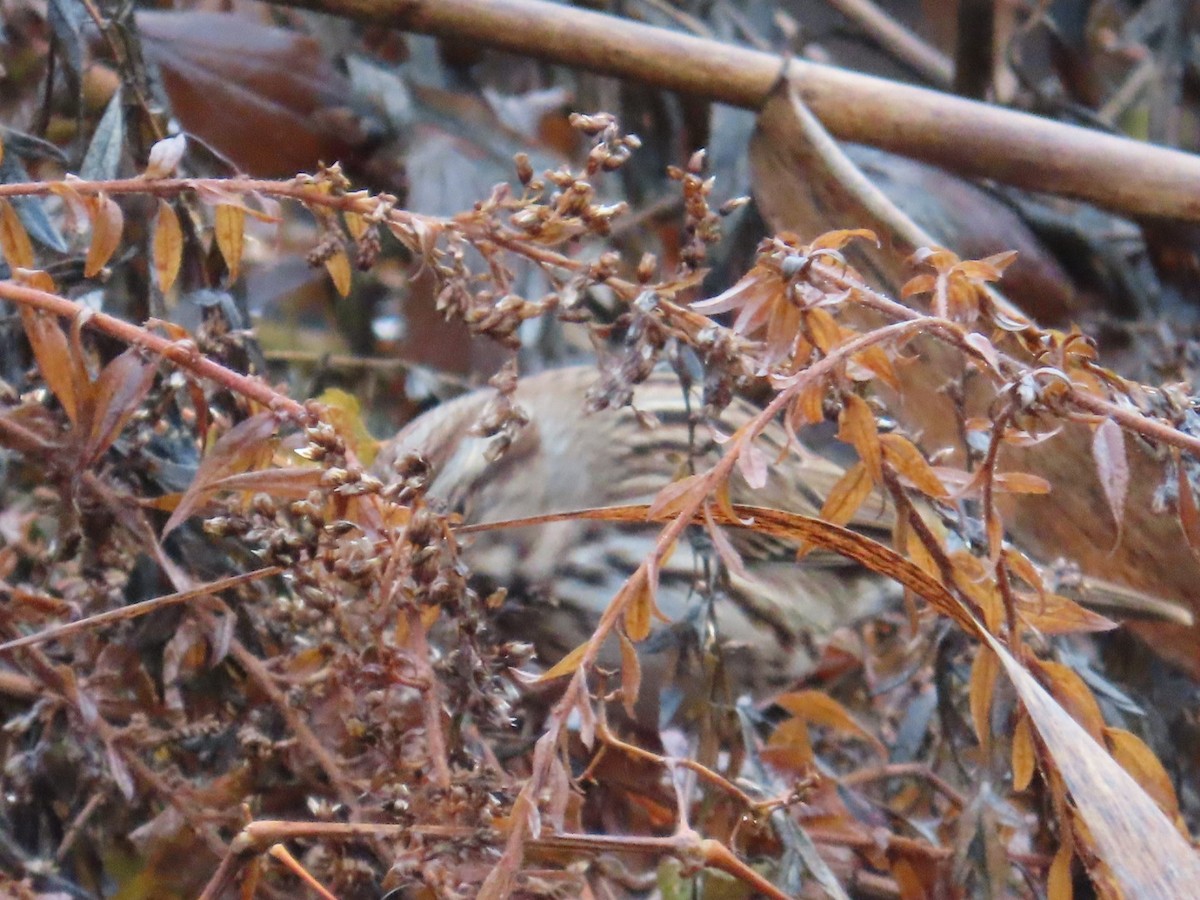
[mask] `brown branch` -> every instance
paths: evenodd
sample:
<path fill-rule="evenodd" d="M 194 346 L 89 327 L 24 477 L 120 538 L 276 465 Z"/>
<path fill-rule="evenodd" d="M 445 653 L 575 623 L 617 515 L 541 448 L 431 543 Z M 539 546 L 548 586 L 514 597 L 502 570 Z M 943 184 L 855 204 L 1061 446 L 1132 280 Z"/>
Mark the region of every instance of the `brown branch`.
<path fill-rule="evenodd" d="M 833 134 L 844 140 L 870 144 L 972 176 L 985 177 L 1031 189 L 1074 197 L 1125 212 L 1200 220 L 1200 157 L 894 82 L 795 59 L 788 71 L 803 99 Z M 300 7 L 396 28 L 454 38 L 753 109 L 764 103 L 780 71 L 780 57 L 544 0 L 274 0 L 278 5 Z"/>

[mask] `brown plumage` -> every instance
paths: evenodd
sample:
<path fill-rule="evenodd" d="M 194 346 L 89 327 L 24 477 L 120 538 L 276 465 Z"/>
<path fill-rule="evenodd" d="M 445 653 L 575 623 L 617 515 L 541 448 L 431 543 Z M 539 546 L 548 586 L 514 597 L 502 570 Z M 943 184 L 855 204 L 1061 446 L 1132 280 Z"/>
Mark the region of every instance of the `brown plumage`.
<path fill-rule="evenodd" d="M 531 419 L 494 463 L 485 454 L 491 440 L 471 433 L 497 392 L 481 390 L 442 405 L 414 421 L 383 447 L 375 467 L 385 479 L 395 458 L 413 450 L 422 453 L 435 470 L 429 493 L 474 524 L 543 514 L 647 501 L 691 466 L 708 468 L 721 454 L 709 424 L 699 421 L 697 398 L 688 405 L 676 376 L 660 370 L 636 390 L 634 404 L 642 416 L 627 408 L 585 413 L 586 391 L 597 379 L 595 368 L 575 366 L 521 379 L 514 398 Z M 763 695 L 786 686 L 812 666 L 815 650 L 834 630 L 872 614 L 900 594 L 899 586 L 837 555 L 816 550 L 797 564 L 794 549 L 740 528 L 728 532 L 746 564 L 748 579 L 728 573 L 713 581 L 713 616 L 734 690 Z M 533 641 L 547 665 L 584 641 L 621 584 L 651 548 L 656 526 L 627 527 L 595 522 L 568 522 L 477 535 L 466 556 L 475 575 L 511 590 L 499 622 L 509 637 Z M 731 484 L 732 501 L 814 516 L 843 469 L 805 447 L 793 447 L 771 468 L 766 488 L 753 492 L 736 473 Z M 697 528 L 697 540 L 682 542 L 662 572 L 658 601 L 663 612 L 681 627 L 707 635 L 701 587 L 716 558 Z M 671 630 L 663 626 L 658 640 L 652 637 L 642 658 L 646 684 L 671 676 L 679 663 L 675 650 L 689 642 L 667 639 Z M 888 542 L 894 517 L 890 507 L 876 498 L 865 503 L 850 526 Z M 758 411 L 739 399 L 723 413 L 717 426 L 728 435 Z M 764 432 L 759 444 L 772 460 L 784 451 L 784 429 L 775 425 Z M 1100 599 L 1109 608 L 1124 609 L 1119 588 Z M 647 427 L 647 415 L 659 421 Z"/>

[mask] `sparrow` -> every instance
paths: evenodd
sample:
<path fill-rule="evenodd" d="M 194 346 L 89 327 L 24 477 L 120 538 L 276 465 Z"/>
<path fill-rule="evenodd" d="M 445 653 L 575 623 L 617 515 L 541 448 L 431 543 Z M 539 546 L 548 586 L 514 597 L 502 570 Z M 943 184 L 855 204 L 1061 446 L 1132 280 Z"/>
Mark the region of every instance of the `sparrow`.
<path fill-rule="evenodd" d="M 496 419 L 497 390 L 484 388 L 444 403 L 415 419 L 382 447 L 375 461 L 376 474 L 385 479 L 402 457 L 419 453 L 432 468 L 427 495 L 470 525 L 617 505 L 648 503 L 673 480 L 711 467 L 723 453 L 718 437 L 731 434 L 761 410 L 738 397 L 715 417 L 707 417 L 697 391 L 684 388 L 675 374 L 660 368 L 636 388 L 631 406 L 585 411 L 598 374 L 592 365 L 554 369 L 520 380 L 504 404 L 516 426 L 490 438 L 479 425 Z M 642 646 L 643 685 L 697 677 L 697 654 L 716 653 L 734 697 L 747 692 L 760 700 L 788 687 L 808 673 L 832 634 L 899 602 L 901 586 L 836 553 L 815 549 L 797 558 L 797 546 L 744 529 L 728 529 L 728 536 L 744 562 L 743 574 L 724 568 L 704 531 L 697 526 L 662 566 L 655 602 L 668 620 Z M 496 618 L 506 638 L 532 642 L 543 665 L 551 665 L 589 638 L 603 610 L 652 548 L 661 527 L 575 520 L 479 533 L 468 538 L 464 558 L 482 589 L 505 588 L 508 595 Z M 849 461 L 788 438 L 782 424 L 771 423 L 758 439 L 758 448 L 772 461 L 765 486 L 754 491 L 735 470 L 729 485 L 731 502 L 816 517 Z M 1178 611 L 1158 600 L 1105 583 L 1091 582 L 1080 599 L 1117 612 L 1171 616 Z M 889 545 L 896 517 L 893 506 L 877 493 L 861 506 L 847 526 Z M 600 664 L 619 666 L 619 650 L 612 641 Z"/>

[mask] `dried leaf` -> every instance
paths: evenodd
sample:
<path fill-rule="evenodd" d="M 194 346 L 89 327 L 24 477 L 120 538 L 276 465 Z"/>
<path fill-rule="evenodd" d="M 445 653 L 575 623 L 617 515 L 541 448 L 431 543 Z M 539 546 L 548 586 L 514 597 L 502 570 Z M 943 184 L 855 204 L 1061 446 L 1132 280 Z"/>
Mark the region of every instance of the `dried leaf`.
<path fill-rule="evenodd" d="M 969 688 L 969 706 L 973 725 L 981 745 L 986 748 L 990 746 L 991 740 L 990 714 L 996 681 L 999 671 L 999 662 L 995 654 L 982 647 L 977 654 L 972 666 Z"/>
<path fill-rule="evenodd" d="M 1052 695 L 1057 699 L 1064 709 L 1099 743 L 1102 739 L 1105 726 L 1099 706 L 1094 696 L 1078 673 L 1068 666 L 1052 661 L 1036 660 L 1035 664 Z"/>
<path fill-rule="evenodd" d="M 1174 456 L 1177 476 L 1178 516 L 1182 530 L 1194 555 L 1200 556 L 1200 513 L 1197 509 L 1196 499 L 1188 475 L 1186 466 L 1181 459 L 1179 451 L 1175 451 Z"/>
<path fill-rule="evenodd" d="M 879 441 L 882 446 L 884 458 L 893 466 L 900 475 L 925 494 L 936 499 L 945 499 L 949 497 L 949 491 L 937 476 L 925 458 L 913 443 L 901 435 L 892 433 L 879 435 Z"/>
<path fill-rule="evenodd" d="M 622 630 L 618 629 L 618 635 L 621 659 L 621 676 L 622 702 L 625 710 L 631 720 L 636 720 L 635 711 L 635 704 L 640 692 L 641 678 L 641 668 L 640 661 L 636 648 L 631 640 Z"/>
<path fill-rule="evenodd" d="M 239 206 L 227 203 L 221 203 L 216 206 L 214 216 L 214 232 L 215 238 L 229 273 L 229 280 L 231 284 L 237 281 L 240 273 L 240 265 L 243 251 L 244 237 L 245 211 Z"/>
<path fill-rule="evenodd" d="M 98 194 L 91 206 L 92 235 L 85 262 L 84 275 L 90 278 L 98 274 L 108 262 L 120 243 L 123 230 L 123 214 L 117 203 L 104 194 Z"/>
<path fill-rule="evenodd" d="M 666 517 L 677 513 L 690 504 L 699 502 L 703 497 L 691 496 L 703 487 L 703 475 L 691 475 L 667 485 L 659 491 L 650 504 L 647 513 L 648 518 Z"/>
<path fill-rule="evenodd" d="M 1074 855 L 1069 842 L 1063 842 L 1059 847 L 1049 869 L 1047 877 L 1047 900 L 1072 900 L 1073 894 L 1073 882 L 1071 874 L 1071 863 Z"/>
<path fill-rule="evenodd" d="M 1018 792 L 1026 790 L 1032 781 L 1036 760 L 1036 749 L 1029 717 L 1019 710 L 1012 738 L 1012 789 Z"/>
<path fill-rule="evenodd" d="M 844 404 L 839 417 L 838 439 L 854 447 L 872 480 L 876 484 L 882 484 L 882 452 L 878 427 L 873 413 L 865 400 L 853 393 L 847 393 L 844 398 Z"/>
<path fill-rule="evenodd" d="M 169 292 L 175 281 L 181 264 L 183 240 L 182 230 L 175 211 L 169 203 L 160 199 L 158 203 L 154 230 L 152 251 L 154 268 L 160 290 L 165 294 Z"/>
<path fill-rule="evenodd" d="M 866 741 L 885 760 L 888 756 L 887 748 L 870 731 L 858 723 L 850 713 L 837 701 L 822 691 L 806 690 L 783 694 L 775 699 L 775 704 L 789 712 L 792 717 L 810 724 L 817 724 Z"/>
<path fill-rule="evenodd" d="M 75 386 L 76 378 L 72 371 L 73 351 L 56 319 L 38 310 L 23 305 L 19 307 L 23 325 L 41 375 L 62 406 L 72 423 L 78 423 L 80 402 Z"/>
<path fill-rule="evenodd" d="M 761 752 L 762 760 L 782 772 L 800 775 L 810 771 L 815 762 L 815 757 L 811 743 L 807 722 L 801 717 L 795 717 L 785 720 L 776 727 L 769 738 L 767 746 Z"/>
<path fill-rule="evenodd" d="M 252 468 L 272 452 L 270 441 L 279 426 L 275 417 L 271 412 L 261 412 L 238 424 L 219 439 L 202 461 L 191 484 L 163 529 L 164 538 L 190 516 L 211 492 L 211 483 L 239 471 Z"/>
<path fill-rule="evenodd" d="M 351 265 L 348 257 L 344 250 L 339 249 L 329 256 L 324 263 L 334 285 L 340 296 L 345 297 L 350 293 L 352 278 Z"/>
<path fill-rule="evenodd" d="M 588 645 L 587 640 L 567 654 L 538 678 L 537 682 L 542 683 L 554 680 L 563 676 L 574 673 L 582 660 Z"/>
<path fill-rule="evenodd" d="M 627 603 L 624 610 L 623 619 L 626 633 L 632 641 L 639 642 L 647 638 L 651 632 L 651 621 L 656 611 L 656 607 L 653 587 L 650 578 L 640 577 L 630 587 L 636 593 Z"/>
<path fill-rule="evenodd" d="M 845 471 L 832 488 L 821 509 L 819 517 L 837 525 L 843 525 L 851 521 L 867 498 L 871 495 L 873 488 L 872 480 L 864 463 L 858 462 Z"/>
<path fill-rule="evenodd" d="M 36 264 L 32 243 L 13 205 L 6 199 L 0 199 L 0 248 L 10 269 L 24 268 L 33 269 Z"/>
<path fill-rule="evenodd" d="M 750 440 L 744 440 L 741 445 L 737 458 L 737 466 L 748 486 L 755 490 L 761 489 L 766 485 L 768 474 L 767 456 Z"/>
<path fill-rule="evenodd" d="M 1100 482 L 1117 530 L 1117 542 L 1119 542 L 1124 520 L 1124 509 L 1130 481 L 1130 475 L 1123 430 L 1110 418 L 1106 418 L 1095 430 L 1092 445 L 1092 452 Z"/>
<path fill-rule="evenodd" d="M 1051 635 L 1085 632 L 1099 632 L 1112 630 L 1118 627 L 1117 623 L 1100 614 L 1087 609 L 1069 598 L 1056 594 L 1046 594 L 1018 604 L 1018 615 L 1026 624 L 1044 634 Z"/>
<path fill-rule="evenodd" d="M 1177 823 L 1181 822 L 1178 799 L 1171 778 L 1158 758 L 1142 740 L 1132 733 L 1120 728 L 1106 727 L 1103 732 L 1106 743 L 1115 760 L 1145 789 L 1167 816 Z"/>
<path fill-rule="evenodd" d="M 92 393 L 97 407 L 90 411 L 90 428 L 83 449 L 82 464 L 89 467 L 108 449 L 138 410 L 153 384 L 158 362 L 148 358 L 136 348 L 131 347 L 115 358 L 102 370 Z"/>

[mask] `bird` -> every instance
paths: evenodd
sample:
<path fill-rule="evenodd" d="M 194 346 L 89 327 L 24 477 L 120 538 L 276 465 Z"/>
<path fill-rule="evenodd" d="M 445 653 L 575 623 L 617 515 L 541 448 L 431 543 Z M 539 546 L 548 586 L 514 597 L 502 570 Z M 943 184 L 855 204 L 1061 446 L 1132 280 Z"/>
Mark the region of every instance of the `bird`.
<path fill-rule="evenodd" d="M 636 388 L 631 405 L 584 411 L 598 377 L 596 367 L 578 364 L 521 378 L 504 406 L 516 410 L 517 426 L 498 438 L 481 433 L 480 421 L 496 419 L 497 390 L 484 388 L 443 403 L 418 417 L 382 446 L 373 465 L 382 479 L 408 454 L 419 453 L 432 469 L 426 495 L 468 524 L 495 522 L 548 514 L 651 501 L 660 490 L 682 476 L 711 467 L 721 456 L 720 434 L 729 435 L 761 411 L 750 401 L 737 397 L 714 418 L 706 417 L 699 393 L 661 366 Z M 691 681 L 713 686 L 698 665 L 705 652 L 717 653 L 730 697 L 768 698 L 810 674 L 825 643 L 838 631 L 895 606 L 904 593 L 900 585 L 834 552 L 814 548 L 798 559 L 796 546 L 746 529 L 729 529 L 728 536 L 744 563 L 743 572 L 723 571 L 702 529 L 696 526 L 661 568 L 656 603 L 668 620 L 642 646 L 642 680 L 658 704 L 664 686 Z M 604 609 L 650 550 L 662 526 L 576 520 L 478 533 L 469 538 L 463 557 L 482 588 L 505 587 L 508 596 L 495 618 L 501 634 L 532 643 L 542 664 L 550 666 L 588 639 Z M 815 447 L 789 440 L 782 423 L 772 422 L 758 438 L 758 447 L 772 461 L 764 488 L 752 489 L 735 470 L 730 482 L 731 502 L 815 517 L 849 461 Z M 888 545 L 895 522 L 894 506 L 877 491 L 859 509 L 847 526 Z M 1123 613 L 1155 600 L 1105 583 L 1097 604 Z M 612 641 L 599 662 L 614 668 L 620 665 L 619 649 Z"/>

